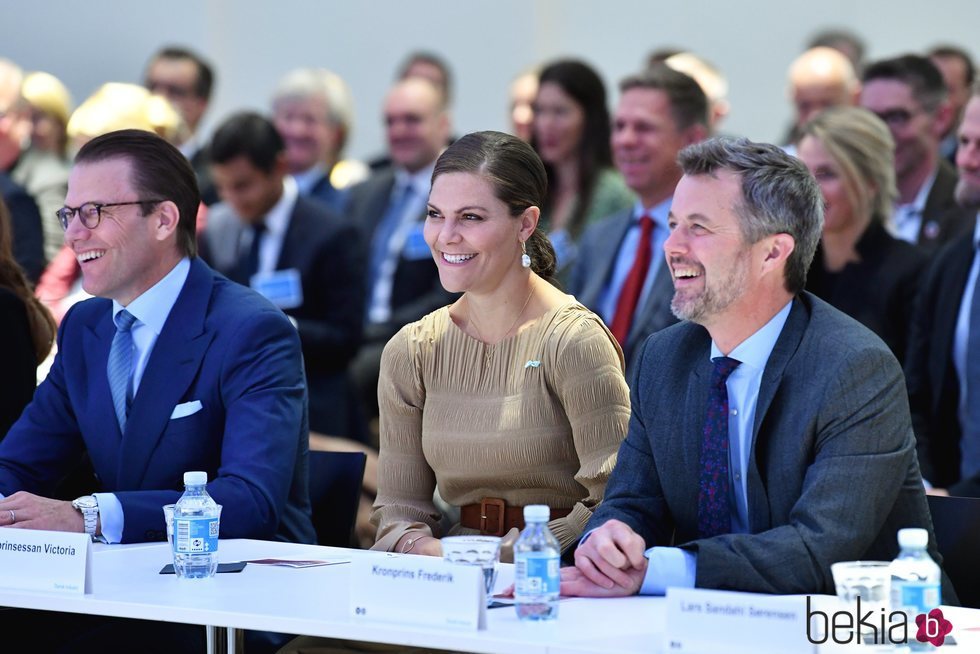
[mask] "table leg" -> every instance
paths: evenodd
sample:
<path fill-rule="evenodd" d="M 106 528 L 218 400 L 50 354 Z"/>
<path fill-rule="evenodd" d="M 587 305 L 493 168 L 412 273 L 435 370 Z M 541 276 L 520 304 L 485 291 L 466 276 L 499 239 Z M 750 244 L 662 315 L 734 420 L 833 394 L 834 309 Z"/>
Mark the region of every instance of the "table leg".
<path fill-rule="evenodd" d="M 244 631 L 236 628 L 217 627 L 209 625 L 206 627 L 207 647 L 207 654 L 243 654 L 245 650 L 244 645 Z"/>

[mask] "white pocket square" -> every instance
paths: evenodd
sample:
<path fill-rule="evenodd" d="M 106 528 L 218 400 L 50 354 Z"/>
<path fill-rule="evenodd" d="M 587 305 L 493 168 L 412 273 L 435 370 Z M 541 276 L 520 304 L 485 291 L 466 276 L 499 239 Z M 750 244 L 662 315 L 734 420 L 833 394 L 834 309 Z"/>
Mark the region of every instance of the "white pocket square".
<path fill-rule="evenodd" d="M 185 417 L 193 414 L 199 411 L 203 408 L 201 401 L 197 400 L 179 404 L 175 406 L 170 418 L 172 420 Z"/>

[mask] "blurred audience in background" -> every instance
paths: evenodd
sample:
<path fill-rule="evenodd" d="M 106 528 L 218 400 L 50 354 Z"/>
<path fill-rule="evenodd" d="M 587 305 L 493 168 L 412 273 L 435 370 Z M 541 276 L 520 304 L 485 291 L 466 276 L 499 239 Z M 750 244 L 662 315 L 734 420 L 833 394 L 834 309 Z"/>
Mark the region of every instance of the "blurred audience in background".
<path fill-rule="evenodd" d="M 635 198 L 613 166 L 610 145 L 610 118 L 605 87 L 597 72 L 586 63 L 575 60 L 561 60 L 546 65 L 541 71 L 534 109 L 532 144 L 544 163 L 548 174 L 548 193 L 541 209 L 541 225 L 551 240 L 557 256 L 559 280 L 566 276 L 577 255 L 578 239 L 589 224 L 619 210 L 631 206 Z"/>

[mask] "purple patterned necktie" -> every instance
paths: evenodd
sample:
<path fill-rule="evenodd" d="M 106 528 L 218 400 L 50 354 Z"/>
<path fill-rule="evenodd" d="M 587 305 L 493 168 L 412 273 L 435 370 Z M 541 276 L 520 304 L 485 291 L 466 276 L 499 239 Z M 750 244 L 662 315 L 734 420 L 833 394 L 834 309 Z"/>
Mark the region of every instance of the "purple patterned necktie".
<path fill-rule="evenodd" d="M 718 357 L 712 360 L 714 365 L 711 376 L 706 417 L 700 455 L 701 468 L 698 507 L 698 532 L 700 539 L 731 532 L 731 512 L 729 500 L 730 489 L 729 478 L 729 448 L 728 419 L 729 409 L 726 379 L 742 363 L 729 357 Z"/>

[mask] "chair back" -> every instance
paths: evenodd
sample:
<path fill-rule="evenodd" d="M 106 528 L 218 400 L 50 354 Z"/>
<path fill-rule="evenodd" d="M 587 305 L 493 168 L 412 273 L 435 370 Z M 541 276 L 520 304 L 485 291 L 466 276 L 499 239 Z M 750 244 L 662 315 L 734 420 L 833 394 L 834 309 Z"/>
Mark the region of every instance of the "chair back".
<path fill-rule="evenodd" d="M 977 557 L 980 552 L 980 498 L 931 496 L 927 498 L 932 517 L 933 525 L 939 551 L 943 557 L 943 567 L 950 579 L 962 605 L 971 608 L 980 608 L 980 567 L 977 563 Z"/>
<path fill-rule="evenodd" d="M 317 535 L 317 544 L 332 546 L 351 547 L 353 543 L 353 532 L 358 510 L 367 455 L 362 452 L 320 451 L 311 450 L 309 454 L 309 483 L 313 522 Z"/>

